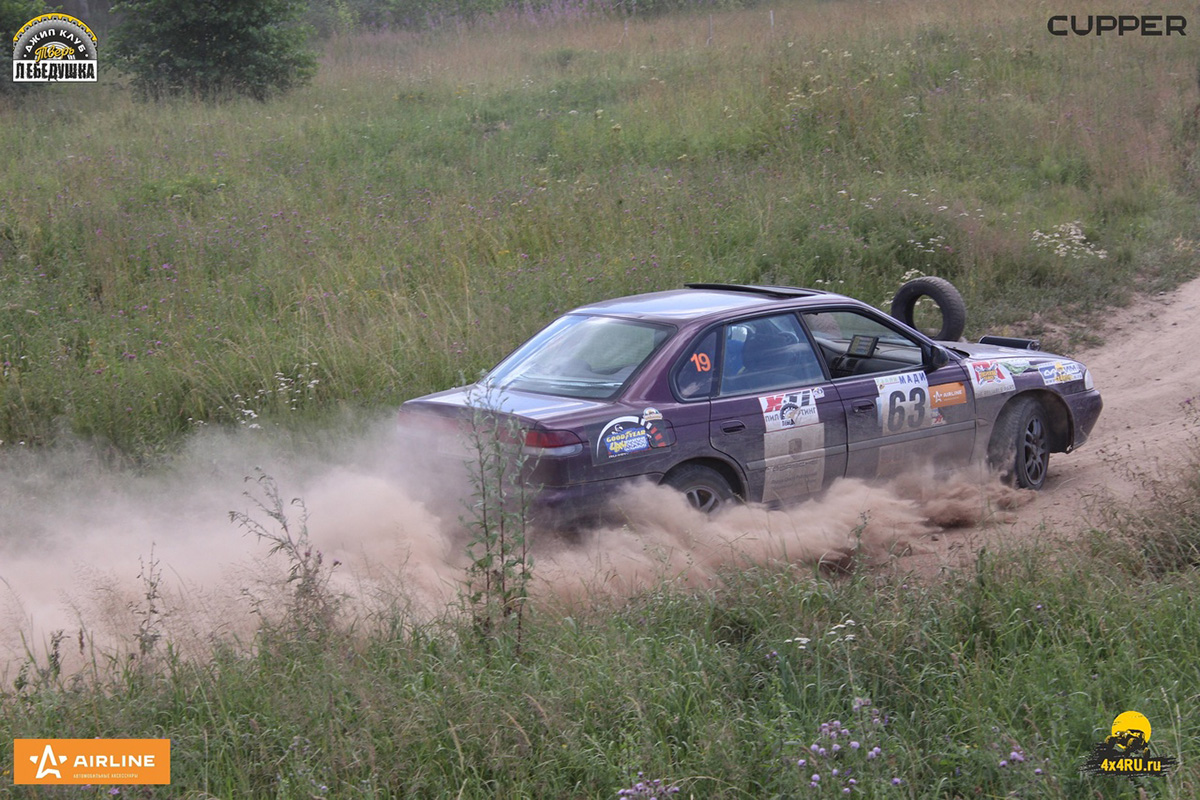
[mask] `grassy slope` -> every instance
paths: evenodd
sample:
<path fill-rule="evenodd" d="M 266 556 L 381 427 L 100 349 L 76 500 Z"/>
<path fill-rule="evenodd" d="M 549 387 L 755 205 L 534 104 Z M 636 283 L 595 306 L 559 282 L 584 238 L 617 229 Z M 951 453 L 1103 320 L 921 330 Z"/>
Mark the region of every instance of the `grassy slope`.
<path fill-rule="evenodd" d="M 1 198 L 0 439 L 47 442 L 62 427 L 109 438 L 133 458 L 159 451 L 196 420 L 314 418 L 340 403 L 390 404 L 482 367 L 556 312 L 589 299 L 692 279 L 834 281 L 847 292 L 882 301 L 909 268 L 950 276 L 967 290 L 975 330 L 1097 308 L 1129 291 L 1186 276 L 1198 233 L 1191 173 L 1194 64 L 1180 41 L 1050 40 L 1039 4 L 798 4 L 776 9 L 773 34 L 763 12 L 725 15 L 702 17 L 525 32 L 502 29 L 447 39 L 371 38 L 333 44 L 316 86 L 268 105 L 138 107 L 113 90 L 56 91 L 49 106 L 8 113 L 0 126 Z M 614 608 L 535 608 L 524 654 L 483 650 L 445 628 L 406 625 L 403 617 L 361 623 L 357 636 L 301 643 L 284 630 L 263 638 L 254 654 L 222 651 L 208 663 L 100 664 L 92 678 L 74 682 L 31 663 L 20 686 L 0 686 L 0 729 L 18 736 L 172 736 L 173 787 L 123 793 L 159 797 L 611 797 L 643 771 L 697 797 L 833 796 L 843 787 L 809 750 L 821 722 L 838 719 L 882 756 L 844 755 L 866 796 L 1138 797 L 1137 785 L 1078 776 L 1077 765 L 1118 712 L 1135 708 L 1153 720 L 1155 747 L 1184 761 L 1176 778 L 1144 781 L 1149 796 L 1194 797 L 1200 617 L 1195 611 L 1195 484 L 1188 484 L 1169 517 L 1126 521 L 1123 528 L 1158 543 L 1146 550 L 1097 534 L 1095 550 L 1048 572 L 1038 551 L 983 560 L 978 574 L 923 588 L 899 578 L 866 576 L 832 583 L 774 568 L 729 575 L 719 590 L 699 593 L 668 585 Z M 1087 238 L 1062 258 L 1036 244 L 1033 234 L 1079 219 Z M 875 730 L 854 698 L 869 696 L 890 722 Z"/>
<path fill-rule="evenodd" d="M 106 440 L 134 460 L 168 449 L 193 424 L 245 419 L 248 410 L 280 421 L 339 405 L 389 405 L 473 375 L 566 307 L 615 294 L 672 287 L 687 279 L 824 284 L 882 304 L 909 270 L 941 274 L 961 284 L 972 311 L 971 329 L 1028 332 L 1190 274 L 1199 237 L 1193 199 L 1194 63 L 1178 38 L 1103 40 L 1051 38 L 1037 4 L 794 3 L 775 10 L 726 14 L 707 17 L 675 17 L 648 23 L 577 23 L 547 30 L 510 27 L 434 37 L 376 36 L 332 42 L 315 86 L 268 104 L 138 106 L 113 87 L 58 87 L 47 102 L 8 112 L 0 123 L 0 296 L 0 441 L 49 442 L 65 430 Z M 1071 241 L 1060 227 L 1076 221 L 1086 242 Z"/>

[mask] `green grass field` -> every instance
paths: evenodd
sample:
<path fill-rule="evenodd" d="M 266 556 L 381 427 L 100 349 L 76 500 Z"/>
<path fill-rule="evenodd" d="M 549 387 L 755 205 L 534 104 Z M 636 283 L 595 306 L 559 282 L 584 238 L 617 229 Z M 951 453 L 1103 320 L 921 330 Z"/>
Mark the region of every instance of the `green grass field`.
<path fill-rule="evenodd" d="M 481 640 L 454 618 L 423 624 L 398 611 L 301 638 L 291 619 L 263 630 L 252 648 L 231 643 L 204 661 L 180 659 L 161 641 L 133 661 L 99 656 L 81 676 L 55 673 L 54 648 L 30 661 L 15 683 L 0 690 L 0 720 L 13 737 L 169 737 L 172 741 L 172 787 L 121 787 L 122 796 L 175 798 L 608 797 L 657 779 L 693 798 L 784 798 L 850 796 L 874 797 L 1181 798 L 1194 797 L 1200 732 L 1195 686 L 1200 675 L 1200 613 L 1196 609 L 1197 483 L 1194 477 L 1174 489 L 1187 512 L 1156 510 L 1141 545 L 1118 533 L 1094 531 L 1072 554 L 1035 547 L 982 555 L 976 570 L 925 583 L 885 572 L 831 580 L 797 567 L 767 566 L 727 572 L 715 588 L 697 591 L 668 582 L 623 600 L 535 604 L 526 622 L 525 643 L 517 653 L 510 638 Z M 1138 710 L 1152 720 L 1154 752 L 1181 759 L 1170 777 L 1081 776 L 1079 767 L 1121 711 Z M 12 797 L 108 797 L 109 787 L 81 790 L 11 787 Z"/>
<path fill-rule="evenodd" d="M 968 299 L 969 331 L 1035 335 L 1066 349 L 1088 337 L 1088 320 L 1139 292 L 1158 291 L 1195 275 L 1200 243 L 1197 59 L 1187 37 L 1051 37 L 1047 15 L 1089 11 L 1086 2 L 794 2 L 772 8 L 638 20 L 486 25 L 431 34 L 391 33 L 330 40 L 312 86 L 269 102 L 136 104 L 111 74 L 94 86 L 57 86 L 0 115 L 0 453 L 86 439 L 120 466 L 158 468 L 202 424 L 317 431 L 347 409 L 375 412 L 478 373 L 560 312 L 587 301 L 704 280 L 827 286 L 882 306 L 913 271 L 951 278 Z M 984 555 L 975 573 L 928 584 L 881 572 L 834 580 L 778 565 L 728 573 L 712 591 L 663 585 L 626 600 L 531 607 L 520 653 L 504 640 L 480 642 L 461 621 L 416 622 L 399 612 L 309 637 L 269 625 L 253 645 L 229 643 L 203 663 L 174 657 L 168 642 L 153 643 L 152 668 L 98 654 L 83 675 L 64 675 L 39 645 L 16 681 L 0 687 L 0 732 L 9 737 L 171 737 L 173 786 L 121 788 L 121 796 L 166 798 L 609 797 L 656 779 L 694 798 L 889 797 L 1194 797 L 1200 774 L 1200 614 L 1197 610 L 1195 468 L 1160 508 L 1127 510 L 1070 556 L 1036 549 Z M 1182 761 L 1170 778 L 1085 778 L 1077 768 L 1117 714 L 1132 708 L 1154 721 L 1153 747 Z M 24 789 L 0 783 L 14 797 L 109 797 L 108 789 Z M 819 727 L 836 719 L 849 732 L 835 741 Z M 1153 4 L 1135 0 L 1120 13 L 1156 13 Z"/>
<path fill-rule="evenodd" d="M 57 86 L 0 119 L 0 438 L 6 447 L 50 443 L 68 432 L 110 443 L 115 454 L 139 464 L 171 450 L 198 423 L 318 418 L 333 407 L 391 405 L 478 373 L 559 312 L 616 294 L 675 287 L 687 279 L 825 285 L 882 304 L 912 269 L 958 282 L 972 312 L 969 332 L 1051 333 L 1054 326 L 1191 275 L 1200 241 L 1195 208 L 1196 62 L 1184 39 L 1053 38 L 1037 4 L 816 2 L 765 10 L 665 18 L 646 23 L 584 22 L 543 30 L 508 28 L 430 35 L 370 35 L 331 42 L 315 85 L 271 103 L 137 105 L 109 74 L 102 86 Z"/>

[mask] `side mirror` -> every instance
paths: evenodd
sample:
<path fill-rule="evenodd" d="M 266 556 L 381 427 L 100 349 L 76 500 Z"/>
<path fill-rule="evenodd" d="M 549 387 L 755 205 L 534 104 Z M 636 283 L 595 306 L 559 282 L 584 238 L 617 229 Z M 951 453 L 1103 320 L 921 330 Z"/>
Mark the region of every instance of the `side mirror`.
<path fill-rule="evenodd" d="M 950 356 L 946 349 L 937 345 L 933 345 L 927 349 L 924 354 L 924 368 L 925 372 L 930 373 L 935 371 L 946 365 L 950 362 Z"/>

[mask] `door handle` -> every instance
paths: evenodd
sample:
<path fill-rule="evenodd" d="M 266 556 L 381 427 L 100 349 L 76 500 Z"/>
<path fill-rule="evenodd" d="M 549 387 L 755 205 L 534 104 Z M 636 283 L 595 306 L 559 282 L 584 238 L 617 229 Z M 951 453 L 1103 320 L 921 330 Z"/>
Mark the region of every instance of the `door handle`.
<path fill-rule="evenodd" d="M 740 420 L 731 420 L 722 423 L 721 428 L 724 433 L 735 433 L 746 429 L 745 423 Z"/>
<path fill-rule="evenodd" d="M 856 413 L 863 413 L 871 411 L 875 408 L 875 400 L 865 400 L 863 401 L 857 401 L 852 404 L 852 410 Z"/>

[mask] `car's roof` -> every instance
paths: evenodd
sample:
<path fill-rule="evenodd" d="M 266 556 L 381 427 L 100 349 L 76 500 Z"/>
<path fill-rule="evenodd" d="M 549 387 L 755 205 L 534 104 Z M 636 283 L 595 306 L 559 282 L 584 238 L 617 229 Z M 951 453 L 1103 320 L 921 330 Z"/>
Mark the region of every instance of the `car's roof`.
<path fill-rule="evenodd" d="M 725 284 L 688 284 L 688 288 L 643 294 L 611 299 L 576 309 L 571 313 L 611 315 L 635 318 L 650 321 L 678 322 L 713 317 L 722 317 L 732 312 L 758 309 L 767 310 L 783 301 L 811 298 L 820 301 L 831 299 L 846 299 L 841 296 L 816 290 L 790 287 Z"/>

